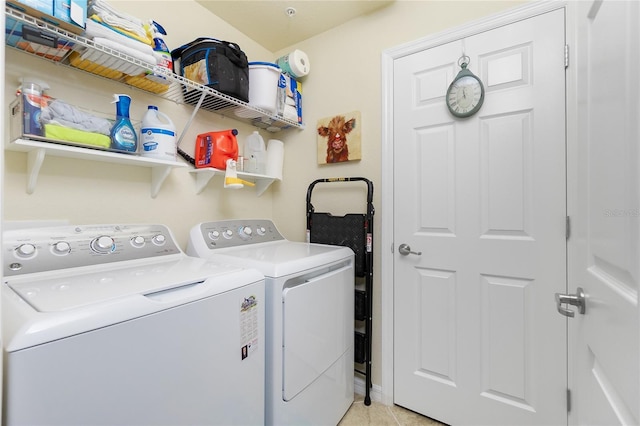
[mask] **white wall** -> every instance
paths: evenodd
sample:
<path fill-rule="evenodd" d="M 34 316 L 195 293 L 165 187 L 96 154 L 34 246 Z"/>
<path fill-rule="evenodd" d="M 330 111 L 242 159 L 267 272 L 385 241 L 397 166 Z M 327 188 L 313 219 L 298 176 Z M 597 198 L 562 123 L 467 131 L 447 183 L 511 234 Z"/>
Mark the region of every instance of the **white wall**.
<path fill-rule="evenodd" d="M 168 33 L 167 44 L 173 49 L 200 36 L 210 36 L 237 42 L 252 60 L 273 60 L 297 47 L 310 56 L 311 72 L 303 81 L 305 130 L 291 130 L 274 135 L 285 142 L 284 179 L 258 198 L 250 188 L 237 191 L 222 190 L 222 181 L 217 177 L 201 194 L 195 195 L 194 178 L 182 169 L 174 170 L 155 199 L 150 198 L 150 173 L 148 169 L 66 159 L 46 159 L 34 194 L 26 194 L 26 154 L 6 152 L 4 195 L 4 220 L 43 219 L 67 219 L 73 223 L 140 222 L 164 223 L 169 226 L 184 248 L 189 228 L 199 221 L 247 217 L 272 218 L 288 239 L 303 241 L 305 237 L 305 201 L 307 188 L 314 179 L 339 176 L 363 176 L 373 181 L 376 190 L 373 204 L 379 209 L 381 181 L 381 51 L 516 6 L 523 1 L 398 1 L 389 7 L 353 21 L 279 52 L 269 52 L 191 0 L 159 1 L 154 2 L 109 0 L 113 6 L 141 18 L 152 17 L 163 25 Z M 12 99 L 19 76 L 38 72 L 45 76 L 52 88 L 50 94 L 73 103 L 105 112 L 112 112 L 111 94 L 124 92 L 133 95 L 132 117 L 141 117 L 148 104 L 155 104 L 171 116 L 179 129 L 185 124 L 192 107 L 173 104 L 117 84 L 44 62 L 13 51 L 7 51 L 6 60 L 5 101 Z M 317 162 L 317 139 L 316 124 L 319 119 L 356 110 L 361 112 L 362 161 L 320 166 Z M 314 203 L 317 211 L 329 211 L 336 214 L 364 210 L 365 194 L 360 185 L 325 184 L 314 189 Z M 374 237 L 374 304 L 373 383 L 380 384 L 381 318 L 380 285 L 391 285 L 380 281 L 380 250 L 379 241 L 381 219 L 376 215 Z M 200 112 L 186 139 L 205 131 L 238 127 L 240 142 L 255 129 L 208 112 Z M 265 141 L 274 136 L 262 131 Z"/>

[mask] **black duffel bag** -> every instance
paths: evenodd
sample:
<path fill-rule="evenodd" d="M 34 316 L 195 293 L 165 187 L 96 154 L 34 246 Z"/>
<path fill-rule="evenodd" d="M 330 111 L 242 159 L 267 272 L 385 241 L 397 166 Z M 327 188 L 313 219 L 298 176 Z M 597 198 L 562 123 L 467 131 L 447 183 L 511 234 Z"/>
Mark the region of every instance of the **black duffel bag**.
<path fill-rule="evenodd" d="M 179 63 L 179 74 L 192 81 L 209 87 L 221 93 L 245 102 L 249 101 L 249 71 L 247 57 L 238 45 L 234 43 L 215 39 L 202 37 L 173 50 L 171 53 L 174 65 L 174 72 L 178 73 L 176 69 L 176 63 Z M 201 94 L 197 89 L 188 90 L 187 86 L 183 86 L 185 101 L 191 104 L 196 104 Z M 224 108 L 230 104 L 223 102 L 220 104 L 216 103 L 215 108 Z"/>

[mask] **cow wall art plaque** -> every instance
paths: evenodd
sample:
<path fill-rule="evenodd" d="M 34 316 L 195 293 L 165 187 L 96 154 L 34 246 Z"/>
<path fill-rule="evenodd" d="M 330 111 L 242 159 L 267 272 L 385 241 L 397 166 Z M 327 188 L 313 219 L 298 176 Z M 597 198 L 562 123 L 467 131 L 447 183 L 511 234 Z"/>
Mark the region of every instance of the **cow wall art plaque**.
<path fill-rule="evenodd" d="M 361 113 L 357 111 L 325 118 L 318 120 L 317 128 L 318 136 L 318 164 L 330 164 L 357 160 L 361 160 Z"/>

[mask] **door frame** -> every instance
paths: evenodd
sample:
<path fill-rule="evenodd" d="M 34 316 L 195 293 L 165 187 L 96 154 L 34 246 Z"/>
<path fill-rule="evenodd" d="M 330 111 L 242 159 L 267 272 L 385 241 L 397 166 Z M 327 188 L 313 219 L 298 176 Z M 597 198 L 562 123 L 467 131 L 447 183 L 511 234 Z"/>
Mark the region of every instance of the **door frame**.
<path fill-rule="evenodd" d="M 382 91 L 382 128 L 381 197 L 382 201 L 381 226 L 381 282 L 387 284 L 381 286 L 382 322 L 381 339 L 381 360 L 382 372 L 380 390 L 380 401 L 386 405 L 393 405 L 394 401 L 393 387 L 394 383 L 393 365 L 394 339 L 394 258 L 392 250 L 394 239 L 393 231 L 394 227 L 394 187 L 393 120 L 394 116 L 393 105 L 394 94 L 393 79 L 393 69 L 395 60 L 418 52 L 529 18 L 544 13 L 560 9 L 566 9 L 566 20 L 565 25 L 566 41 L 569 46 L 574 45 L 574 29 L 570 28 L 572 8 L 568 7 L 570 1 L 535 1 L 488 17 L 392 48 L 383 51 L 381 59 Z M 567 196 L 569 205 L 576 188 L 575 181 L 571 181 L 569 171 L 572 155 L 575 149 L 570 125 L 574 119 L 570 113 L 574 108 L 575 92 L 572 83 L 576 79 L 571 77 L 576 67 L 569 67 L 566 74 L 567 122 Z M 549 303 L 554 303 L 554 299 L 550 297 Z"/>

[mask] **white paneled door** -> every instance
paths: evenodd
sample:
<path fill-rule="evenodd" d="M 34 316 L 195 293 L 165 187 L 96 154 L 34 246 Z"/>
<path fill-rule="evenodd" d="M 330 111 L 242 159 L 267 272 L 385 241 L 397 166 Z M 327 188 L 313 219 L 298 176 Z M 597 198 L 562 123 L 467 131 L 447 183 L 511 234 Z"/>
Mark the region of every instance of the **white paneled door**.
<path fill-rule="evenodd" d="M 453 425 L 566 425 L 567 355 L 566 318 L 557 313 L 553 294 L 566 292 L 566 207 L 564 9 L 560 9 L 395 59 L 393 72 L 394 208 L 394 403 Z M 445 91 L 459 70 L 458 60 L 464 53 L 470 58 L 469 69 L 481 78 L 487 92 L 480 112 L 468 119 L 454 119 L 445 106 Z M 416 253 L 402 255 L 397 247 L 404 242 Z"/>
<path fill-rule="evenodd" d="M 569 320 L 570 346 L 570 386 L 574 401 L 569 424 L 582 425 L 638 425 L 640 421 L 640 391 L 638 315 L 638 294 L 640 279 L 640 198 L 639 149 L 640 85 L 639 80 L 640 54 L 640 1 L 577 1 L 577 70 L 577 158 L 570 163 L 578 191 L 570 213 L 575 218 L 573 235 L 570 239 L 570 292 L 575 295 L 578 286 L 584 290 L 587 306 L 583 315 L 577 314 Z"/>

